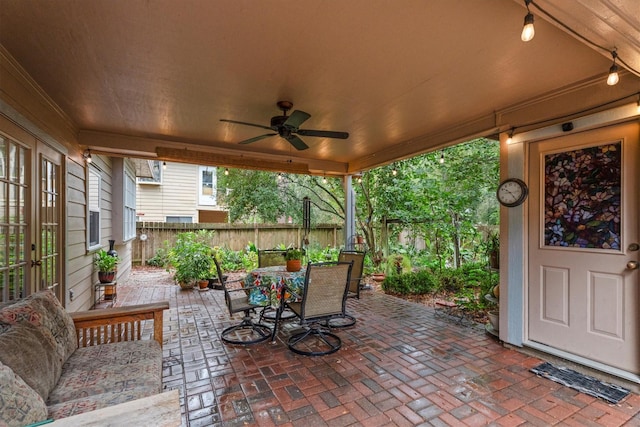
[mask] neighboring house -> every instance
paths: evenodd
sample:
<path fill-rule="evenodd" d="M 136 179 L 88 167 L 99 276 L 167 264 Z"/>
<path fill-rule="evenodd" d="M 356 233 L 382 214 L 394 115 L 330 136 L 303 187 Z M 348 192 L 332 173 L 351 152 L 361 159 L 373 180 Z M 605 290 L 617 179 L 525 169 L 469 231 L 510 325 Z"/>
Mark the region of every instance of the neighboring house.
<path fill-rule="evenodd" d="M 136 188 L 137 202 L 137 220 L 148 222 L 214 223 L 227 222 L 229 213 L 218 205 L 217 190 L 217 174 L 218 168 L 210 166 L 200 166 L 191 164 L 154 161 L 150 161 L 153 177 L 138 177 Z"/>

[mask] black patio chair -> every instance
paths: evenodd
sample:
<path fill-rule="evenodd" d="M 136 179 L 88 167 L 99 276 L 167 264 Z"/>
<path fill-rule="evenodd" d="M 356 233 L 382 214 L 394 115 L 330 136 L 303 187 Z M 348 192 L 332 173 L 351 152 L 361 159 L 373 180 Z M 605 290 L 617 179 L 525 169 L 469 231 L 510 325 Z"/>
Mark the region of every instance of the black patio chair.
<path fill-rule="evenodd" d="M 218 261 L 214 258 L 214 262 L 216 266 L 219 281 L 223 287 L 225 295 L 225 302 L 231 317 L 236 313 L 243 312 L 244 317 L 241 323 L 227 328 L 222 331 L 221 336 L 222 341 L 229 344 L 237 344 L 241 345 L 258 343 L 266 340 L 270 338 L 272 334 L 271 328 L 259 322 L 255 323 L 252 318 L 252 314 L 256 308 L 261 308 L 263 307 L 251 304 L 249 297 L 251 290 L 260 288 L 256 286 L 240 286 L 234 289 L 230 285 L 233 283 L 240 283 L 240 281 L 227 281 L 223 275 Z"/>
<path fill-rule="evenodd" d="M 307 267 L 302 298 L 300 302 L 286 302 L 287 307 L 293 311 L 299 319 L 304 331 L 292 334 L 287 343 L 290 350 L 298 354 L 312 356 L 328 355 L 335 352 L 341 348 L 341 339 L 330 331 L 326 325 L 331 319 L 345 315 L 346 299 L 353 262 L 328 262 L 315 264 L 309 263 Z"/>
<path fill-rule="evenodd" d="M 286 250 L 278 249 L 258 249 L 258 268 L 277 266 L 286 266 Z M 274 322 L 277 314 L 273 308 L 269 307 L 264 307 L 261 312 L 260 317 L 260 322 L 264 321 L 267 322 Z M 284 310 L 280 315 L 280 320 L 289 320 L 295 318 L 295 315 L 288 310 Z"/>
<path fill-rule="evenodd" d="M 365 253 L 364 251 L 348 250 L 341 250 L 338 257 L 338 262 L 353 262 L 353 267 L 351 273 L 347 297 L 360 299 L 361 280 L 362 280 Z M 344 316 L 334 318 L 329 321 L 328 325 L 332 328 L 343 328 L 353 326 L 356 322 L 356 318 L 352 315 L 345 313 Z"/>

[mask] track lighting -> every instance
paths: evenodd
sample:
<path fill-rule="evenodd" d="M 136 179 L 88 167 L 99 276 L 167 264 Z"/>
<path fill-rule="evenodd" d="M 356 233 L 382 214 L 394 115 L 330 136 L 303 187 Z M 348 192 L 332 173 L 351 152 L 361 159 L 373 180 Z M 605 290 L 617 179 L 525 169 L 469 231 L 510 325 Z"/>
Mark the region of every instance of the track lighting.
<path fill-rule="evenodd" d="M 228 176 L 229 174 L 229 169 L 227 168 L 226 167 L 224 172 L 225 176 Z"/>
<path fill-rule="evenodd" d="M 524 23 L 521 35 L 521 39 L 523 42 L 527 42 L 533 39 L 535 34 L 534 22 L 534 18 L 533 14 L 529 11 L 529 5 L 532 0 L 525 0 L 525 4 L 527 8 L 527 14 L 524 19 Z"/>
<path fill-rule="evenodd" d="M 86 149 L 83 153 L 83 158 L 86 162 L 88 164 L 92 163 L 92 158 L 91 154 L 90 149 Z"/>
<path fill-rule="evenodd" d="M 440 164 L 444 164 L 445 160 L 444 157 L 444 153 L 441 153 L 441 155 L 439 161 Z"/>
<path fill-rule="evenodd" d="M 618 67 L 616 63 L 617 56 L 617 52 L 615 49 L 611 52 L 613 59 L 613 63 L 609 70 L 609 74 L 607 78 L 607 84 L 610 86 L 616 85 L 619 81 L 618 71 Z"/>
<path fill-rule="evenodd" d="M 163 170 L 166 170 L 167 166 L 166 161 L 163 161 L 163 165 L 162 166 Z"/>

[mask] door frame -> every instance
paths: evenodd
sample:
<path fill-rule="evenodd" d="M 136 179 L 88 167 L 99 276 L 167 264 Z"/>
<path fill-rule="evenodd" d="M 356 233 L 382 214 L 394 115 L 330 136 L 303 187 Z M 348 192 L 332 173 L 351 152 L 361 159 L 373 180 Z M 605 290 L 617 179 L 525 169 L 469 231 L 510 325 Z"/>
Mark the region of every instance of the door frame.
<path fill-rule="evenodd" d="M 500 339 L 506 343 L 520 347 L 527 347 L 567 359 L 600 371 L 640 384 L 640 375 L 628 372 L 551 348 L 528 340 L 528 267 L 529 255 L 527 250 L 529 235 L 528 200 L 520 206 L 513 208 L 500 207 L 500 231 L 501 247 L 507 249 L 501 251 L 500 300 Z M 528 183 L 529 171 L 528 165 L 530 156 L 529 149 L 530 143 L 567 135 L 562 129 L 561 123 L 512 135 L 511 143 L 506 143 L 509 136 L 506 132 L 500 135 L 501 151 L 501 180 L 508 178 L 519 178 Z M 573 127 L 572 133 L 579 133 L 632 121 L 640 120 L 636 101 L 614 108 L 571 120 Z"/>

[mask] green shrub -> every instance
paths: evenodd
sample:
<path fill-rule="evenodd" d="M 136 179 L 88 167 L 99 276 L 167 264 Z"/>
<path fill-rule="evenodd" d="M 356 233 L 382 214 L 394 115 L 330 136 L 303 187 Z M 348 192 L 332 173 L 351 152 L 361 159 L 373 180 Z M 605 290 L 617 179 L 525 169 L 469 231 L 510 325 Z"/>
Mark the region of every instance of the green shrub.
<path fill-rule="evenodd" d="M 414 295 L 432 293 L 437 290 L 437 284 L 436 277 L 430 270 L 420 270 L 420 271 L 401 274 L 388 275 L 382 283 L 382 288 L 385 292 L 390 293 L 404 295 Z"/>
<path fill-rule="evenodd" d="M 146 265 L 157 267 L 166 267 L 169 263 L 169 251 L 165 248 L 158 248 L 154 256 L 146 261 Z"/>

